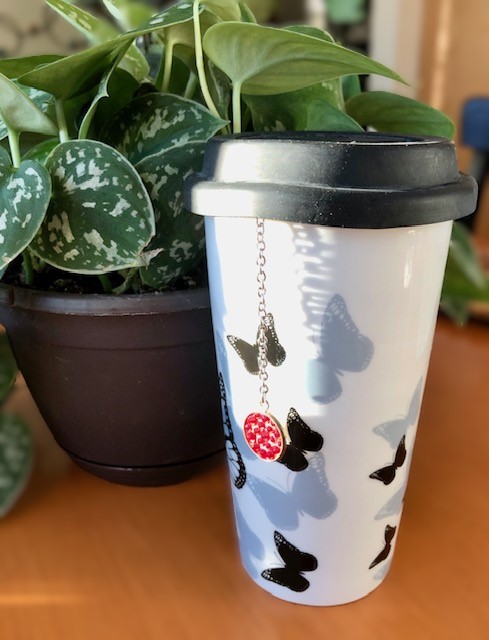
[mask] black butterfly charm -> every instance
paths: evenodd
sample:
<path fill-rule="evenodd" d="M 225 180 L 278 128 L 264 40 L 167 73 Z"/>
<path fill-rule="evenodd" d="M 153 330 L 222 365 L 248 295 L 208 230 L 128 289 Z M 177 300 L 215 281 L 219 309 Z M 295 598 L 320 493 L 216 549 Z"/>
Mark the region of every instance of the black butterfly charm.
<path fill-rule="evenodd" d="M 223 376 L 219 372 L 219 382 L 222 410 L 226 448 L 230 470 L 234 485 L 237 489 L 241 489 L 245 485 L 247 477 L 246 468 L 243 459 L 235 441 L 234 434 L 229 413 Z"/>
<path fill-rule="evenodd" d="M 301 551 L 290 543 L 278 532 L 278 531 L 274 531 L 274 539 L 277 550 L 285 565 L 284 567 L 273 568 L 264 570 L 261 575 L 265 579 L 285 587 L 296 592 L 302 592 L 308 589 L 310 585 L 309 581 L 303 576 L 303 572 L 307 572 L 316 570 L 318 566 L 318 561 L 312 554 Z"/>
<path fill-rule="evenodd" d="M 386 525 L 384 536 L 385 540 L 385 545 L 383 549 L 373 561 L 369 567 L 370 570 L 385 560 L 389 555 L 391 551 L 392 545 L 392 541 L 395 535 L 397 527 L 393 527 L 389 525 Z"/>
<path fill-rule="evenodd" d="M 258 357 L 259 353 L 258 342 L 258 331 L 257 336 L 257 342 L 252 345 L 244 340 L 228 334 L 227 339 L 243 362 L 247 371 L 253 375 L 257 375 L 259 370 L 258 365 Z M 286 353 L 278 339 L 275 329 L 273 316 L 269 312 L 266 316 L 265 322 L 266 326 L 267 350 L 267 359 L 270 364 L 276 367 L 281 365 L 284 361 L 286 357 Z"/>
<path fill-rule="evenodd" d="M 313 452 L 317 452 L 322 448 L 324 441 L 322 436 L 318 433 L 312 430 L 302 419 L 294 408 L 290 408 L 287 419 L 287 429 L 291 442 L 286 445 L 285 451 L 282 457 L 279 461 L 292 471 L 300 472 L 308 467 L 308 461 L 304 454 L 306 451 Z"/>
<path fill-rule="evenodd" d="M 397 448 L 394 460 L 392 464 L 377 470 L 368 477 L 381 481 L 385 485 L 391 484 L 395 478 L 397 469 L 402 467 L 406 459 L 405 435 L 403 436 Z"/>
<path fill-rule="evenodd" d="M 327 404 L 337 399 L 342 394 L 342 386 L 339 380 L 343 372 L 360 372 L 366 369 L 372 358 L 374 351 L 374 346 L 369 338 L 361 334 L 350 316 L 344 299 L 337 293 L 329 302 L 323 317 L 318 347 L 319 359 L 309 362 L 308 388 L 310 396 L 318 403 Z"/>

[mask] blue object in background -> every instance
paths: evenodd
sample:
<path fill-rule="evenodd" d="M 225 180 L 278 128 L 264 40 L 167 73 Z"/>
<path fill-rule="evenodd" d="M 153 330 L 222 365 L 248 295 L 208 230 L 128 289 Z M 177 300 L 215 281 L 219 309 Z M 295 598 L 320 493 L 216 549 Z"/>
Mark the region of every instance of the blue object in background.
<path fill-rule="evenodd" d="M 462 138 L 463 144 L 479 151 L 489 152 L 489 97 L 485 98 L 480 97 L 468 100 L 464 105 L 462 117 Z"/>

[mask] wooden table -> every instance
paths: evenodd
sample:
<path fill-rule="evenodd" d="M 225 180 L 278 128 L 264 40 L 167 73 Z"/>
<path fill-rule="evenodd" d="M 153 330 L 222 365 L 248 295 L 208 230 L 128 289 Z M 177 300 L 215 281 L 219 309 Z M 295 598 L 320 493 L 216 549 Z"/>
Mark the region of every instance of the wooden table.
<path fill-rule="evenodd" d="M 10 403 L 34 425 L 38 442 L 37 466 L 27 492 L 11 515 L 0 523 L 0 640 L 145 640 L 262 638 L 268 640 L 314 638 L 341 640 L 488 640 L 489 634 L 489 326 L 473 324 L 463 330 L 439 320 L 402 524 L 392 570 L 383 585 L 362 601 L 340 607 L 326 608 L 302 607 L 279 601 L 255 586 L 240 566 L 231 512 L 227 473 L 224 465 L 181 485 L 157 489 L 138 489 L 108 484 L 91 476 L 73 466 L 53 442 L 22 383 Z"/>

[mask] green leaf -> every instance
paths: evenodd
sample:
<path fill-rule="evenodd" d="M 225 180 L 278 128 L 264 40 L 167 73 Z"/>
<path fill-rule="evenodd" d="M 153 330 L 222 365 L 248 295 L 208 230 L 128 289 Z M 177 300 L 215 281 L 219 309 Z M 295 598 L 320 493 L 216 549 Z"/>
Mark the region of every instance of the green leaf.
<path fill-rule="evenodd" d="M 239 4 L 241 12 L 241 19 L 240 17 L 241 22 L 245 22 L 252 23 L 256 24 L 258 22 L 256 17 L 252 11 L 248 6 L 246 3 L 241 1 Z"/>
<path fill-rule="evenodd" d="M 421 135 L 432 135 L 452 139 L 455 133 L 455 128 L 453 123 L 446 115 L 435 109 L 410 98 L 382 91 L 372 91 L 361 94 L 349 99 L 346 105 L 347 113 L 363 126 L 370 126 L 379 131 Z"/>
<path fill-rule="evenodd" d="M 17 367 L 16 362 L 10 347 L 9 341 L 6 334 L 2 333 L 0 336 L 0 403 L 4 402 L 14 384 L 17 372 Z"/>
<path fill-rule="evenodd" d="M 159 255 L 155 257 L 147 268 L 139 270 L 144 283 L 156 289 L 162 289 L 168 286 L 177 278 L 185 274 L 197 264 L 203 256 L 205 243 L 204 234 L 204 219 L 185 210 L 182 197 L 184 180 L 192 173 L 201 169 L 205 146 L 205 142 L 190 142 L 148 157 L 138 163 L 137 168 L 147 188 L 154 206 L 156 221 L 156 234 L 148 249 L 161 249 Z"/>
<path fill-rule="evenodd" d="M 37 56 L 33 56 L 18 58 L 13 58 L 0 60 L 0 72 L 11 79 L 17 78 L 27 73 L 40 66 L 60 60 L 63 56 L 55 55 L 39 55 Z"/>
<path fill-rule="evenodd" d="M 244 94 L 257 95 L 272 95 L 296 90 L 344 75 L 376 73 L 403 82 L 396 73 L 382 65 L 366 57 L 335 44 L 306 35 L 282 29 L 276 29 L 248 23 L 228 23 L 216 24 L 208 30 L 203 41 L 205 53 L 213 62 L 230 77 L 235 86 L 239 86 Z"/>
<path fill-rule="evenodd" d="M 81 123 L 78 137 L 81 139 L 88 137 L 91 124 L 97 110 L 99 103 L 110 96 L 109 91 L 109 84 L 113 74 L 115 71 L 119 63 L 119 57 L 113 62 L 112 66 L 107 69 L 102 77 L 98 86 L 98 90 L 89 107 Z"/>
<path fill-rule="evenodd" d="M 487 284 L 487 278 L 481 265 L 472 242 L 471 233 L 460 223 L 454 223 L 453 228 L 450 245 L 450 257 L 458 266 L 461 273 L 475 286 L 483 289 Z"/>
<path fill-rule="evenodd" d="M 45 100 L 46 93 L 40 92 L 34 93 L 34 90 L 22 88 L 16 83 L 0 73 L 0 140 L 4 137 L 3 133 L 8 131 L 9 128 L 17 132 L 23 132 L 25 131 L 47 135 L 55 135 L 57 132 L 57 128 L 54 124 L 28 95 L 31 94 L 41 101 Z"/>
<path fill-rule="evenodd" d="M 110 23 L 96 17 L 65 0 L 45 0 L 48 5 L 88 38 L 92 42 L 96 44 L 105 43 L 118 37 L 119 33 Z M 143 79 L 149 74 L 149 66 L 143 54 L 135 45 L 131 44 L 125 54 L 124 58 L 121 62 L 121 66 L 134 76 L 138 81 Z"/>
<path fill-rule="evenodd" d="M 53 102 L 53 96 L 45 92 L 29 87 L 18 84 L 14 79 L 13 82 L 44 114 L 48 114 Z M 8 129 L 5 122 L 0 117 L 0 140 L 5 139 L 8 135 Z M 50 121 L 57 132 L 57 129 L 50 119 Z"/>
<path fill-rule="evenodd" d="M 45 220 L 31 247 L 36 255 L 50 264 L 64 270 L 85 274 L 100 274 L 115 270 L 137 266 L 147 261 L 142 253 L 155 231 L 153 210 L 150 199 L 136 170 L 119 152 L 100 142 L 89 140 L 80 140 L 59 144 L 48 159 L 47 167 L 51 174 L 53 185 L 53 195 Z"/>
<path fill-rule="evenodd" d="M 133 76 L 119 67 L 114 70 L 109 80 L 108 87 L 108 97 L 98 102 L 94 120 L 97 137 L 99 132 L 113 119 L 117 112 L 130 103 L 139 87 L 143 86 L 138 83 Z"/>
<path fill-rule="evenodd" d="M 335 43 L 333 36 L 327 32 L 319 28 L 307 25 L 292 25 L 284 27 L 285 30 L 288 30 L 293 32 L 300 33 L 331 43 Z"/>
<path fill-rule="evenodd" d="M 131 0 L 102 0 L 108 11 L 124 30 L 135 29 L 152 18 L 153 12 L 148 4 Z"/>
<path fill-rule="evenodd" d="M 34 446 L 29 430 L 23 421 L 15 416 L 2 413 L 0 417 L 0 517 L 5 516 L 15 504 L 26 486 L 31 473 L 34 457 Z"/>
<path fill-rule="evenodd" d="M 29 150 L 23 157 L 24 160 L 34 160 L 40 164 L 45 166 L 47 159 L 50 154 L 58 144 L 60 144 L 59 138 L 54 138 L 45 140 L 31 148 Z"/>
<path fill-rule="evenodd" d="M 209 11 L 222 20 L 229 21 L 241 21 L 241 9 L 239 0 L 203 0 L 203 4 Z"/>
<path fill-rule="evenodd" d="M 18 78 L 20 83 L 48 92 L 58 99 L 63 101 L 87 92 L 97 85 L 107 69 L 112 65 L 119 55 L 128 45 L 128 39 L 118 39 L 92 47 L 86 50 L 60 59 L 56 61 L 37 68 Z"/>
<path fill-rule="evenodd" d="M 331 104 L 334 96 L 328 83 L 324 83 L 326 87 L 321 84 L 306 88 L 299 91 L 271 96 L 244 96 L 244 101 L 251 111 L 253 120 L 253 130 L 258 131 L 312 130 L 325 131 L 363 131 L 359 124 L 341 110 Z"/>
<path fill-rule="evenodd" d="M 192 2 L 184 2 L 173 5 L 162 11 L 156 14 L 147 22 L 136 29 L 130 31 L 125 35 L 130 35 L 134 37 L 138 37 L 150 33 L 157 32 L 170 26 L 194 20 L 193 19 L 193 6 Z M 199 14 L 205 10 L 202 4 L 199 8 Z"/>
<path fill-rule="evenodd" d="M 195 102 L 170 94 L 153 93 L 135 99 L 116 115 L 103 137 L 106 142 L 126 155 L 133 164 L 150 155 L 171 147 L 185 144 L 190 141 L 206 141 L 223 127 L 226 123 L 209 112 L 206 108 Z"/>
<path fill-rule="evenodd" d="M 351 75 L 349 76 L 345 76 L 341 78 L 343 93 L 344 98 L 345 102 L 354 97 L 362 93 L 362 90 L 359 75 Z"/>
<path fill-rule="evenodd" d="M 231 85 L 227 76 L 210 61 L 208 61 L 207 68 L 207 78 L 211 95 L 215 105 L 224 122 L 229 121 L 229 107 L 231 99 Z"/>
<path fill-rule="evenodd" d="M 45 168 L 36 162 L 31 160 L 22 161 L 19 168 L 13 168 L 9 156 L 5 149 L 0 148 L 0 244 L 1 256 L 0 263 L 2 267 L 8 264 L 30 244 L 43 221 L 49 202 L 51 191 L 51 186 L 49 176 Z"/>

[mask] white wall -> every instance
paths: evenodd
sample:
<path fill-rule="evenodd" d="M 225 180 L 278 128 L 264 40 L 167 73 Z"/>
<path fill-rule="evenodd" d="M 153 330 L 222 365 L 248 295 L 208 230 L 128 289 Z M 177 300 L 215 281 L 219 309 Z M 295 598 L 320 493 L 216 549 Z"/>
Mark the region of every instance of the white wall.
<path fill-rule="evenodd" d="M 412 97 L 416 96 L 419 80 L 419 68 L 421 55 L 424 2 L 430 0 L 372 0 L 370 35 L 370 54 L 372 58 L 392 68 L 400 74 L 411 86 L 406 86 L 391 80 L 377 76 L 371 76 L 369 82 L 369 89 L 391 91 Z"/>

